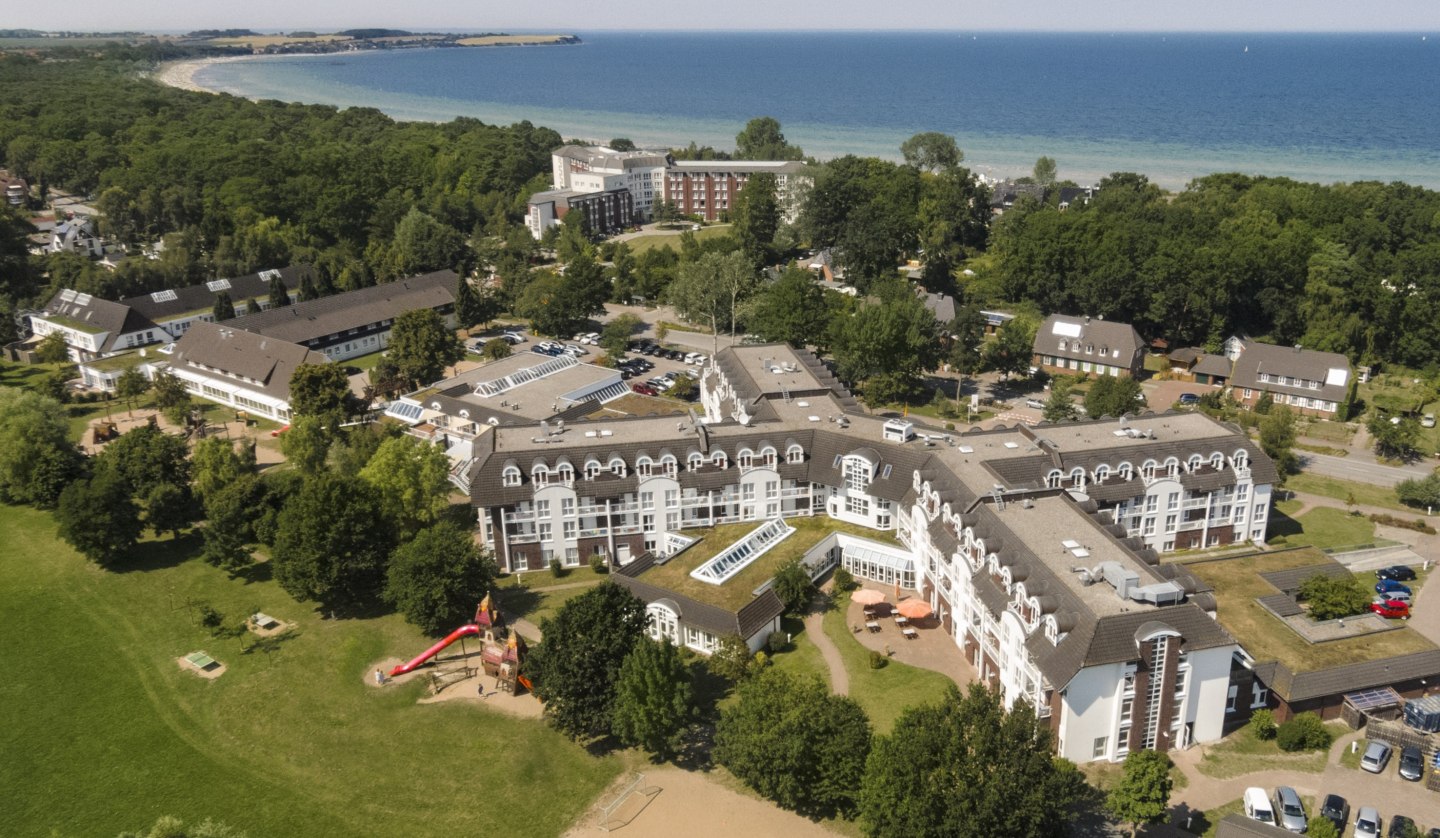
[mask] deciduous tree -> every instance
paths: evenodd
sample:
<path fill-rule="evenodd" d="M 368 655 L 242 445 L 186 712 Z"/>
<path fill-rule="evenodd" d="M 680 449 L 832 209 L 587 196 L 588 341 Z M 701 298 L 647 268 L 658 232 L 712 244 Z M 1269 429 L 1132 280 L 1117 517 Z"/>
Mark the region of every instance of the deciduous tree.
<path fill-rule="evenodd" d="M 797 558 L 779 567 L 774 577 L 772 587 L 776 594 L 784 605 L 787 613 L 793 615 L 802 615 L 808 611 L 815 589 L 808 570 L 802 559 Z"/>
<path fill-rule="evenodd" d="M 289 400 L 293 416 L 310 416 L 320 418 L 332 429 L 338 426 L 356 407 L 356 400 L 351 391 L 349 379 L 340 365 L 329 363 L 316 364 L 300 364 L 294 369 L 289 382 Z"/>
<path fill-rule="evenodd" d="M 763 172 L 751 175 L 732 205 L 730 214 L 734 233 L 744 254 L 754 268 L 759 269 L 769 262 L 772 245 L 781 220 L 781 212 L 777 197 L 777 184 L 775 175 Z"/>
<path fill-rule="evenodd" d="M 1164 822 L 1168 815 L 1168 805 L 1173 782 L 1170 772 L 1172 764 L 1167 754 L 1150 749 L 1129 752 L 1124 762 L 1122 777 L 1107 795 L 1107 809 L 1121 821 L 1130 824 L 1130 833 L 1133 838 L 1141 825 Z"/>
<path fill-rule="evenodd" d="M 420 309 L 403 313 L 396 318 L 392 328 L 388 351 L 390 360 L 396 365 L 401 375 L 414 386 L 431 383 L 441 378 L 446 367 L 453 365 L 464 357 L 463 346 L 453 331 L 446 326 L 440 314 L 432 309 Z"/>
<path fill-rule="evenodd" d="M 599 344 L 611 358 L 623 358 L 629 347 L 629 343 L 635 333 L 644 325 L 640 318 L 631 314 L 622 314 L 615 317 L 602 328 Z"/>
<path fill-rule="evenodd" d="M 142 425 L 127 432 L 109 443 L 93 463 L 96 473 L 111 471 L 120 476 L 135 499 L 144 498 L 158 485 L 182 486 L 188 488 L 190 481 L 190 467 L 187 445 L 182 437 L 166 433 L 153 426 Z"/>
<path fill-rule="evenodd" d="M 871 743 L 870 723 L 862 708 L 851 698 L 829 694 L 829 689 L 816 678 L 805 679 L 771 668 L 739 686 L 737 702 L 722 711 L 715 733 L 714 758 L 757 792 L 781 806 L 808 816 L 829 816 L 853 813 Z"/>
<path fill-rule="evenodd" d="M 394 541 L 393 530 L 385 519 L 373 490 L 364 481 L 323 474 L 306 479 L 299 491 L 286 503 L 278 517 L 272 558 L 275 580 L 296 599 L 317 601 L 328 608 L 351 609 L 368 607 L 376 601 L 384 582 L 386 563 Z"/>
<path fill-rule="evenodd" d="M 404 615 L 407 621 L 430 635 L 453 629 L 468 619 L 497 576 L 497 568 L 493 558 L 476 544 L 472 534 L 449 522 L 443 522 L 419 531 L 412 539 L 395 550 L 387 570 L 384 598 Z"/>
<path fill-rule="evenodd" d="M 54 399 L 28 390 L 0 387 L 0 500 L 12 503 L 26 503 L 46 508 L 54 505 L 65 487 L 81 471 L 83 459 L 71 440 L 64 408 Z"/>
<path fill-rule="evenodd" d="M 1092 418 L 1107 416 L 1117 417 L 1138 412 L 1144 405 L 1143 400 L 1137 397 L 1142 395 L 1142 389 L 1137 381 L 1131 377 L 1099 376 L 1092 381 L 1084 399 L 1084 405 L 1087 415 Z"/>
<path fill-rule="evenodd" d="M 169 372 L 163 370 L 156 374 L 151 384 L 155 397 L 155 405 L 170 422 L 177 425 L 183 425 L 189 417 L 192 401 L 183 381 Z"/>
<path fill-rule="evenodd" d="M 625 658 L 620 670 L 613 707 L 612 731 L 622 743 L 642 748 L 659 760 L 670 759 L 679 748 L 685 732 L 697 713 L 691 676 L 676 647 L 669 643 L 642 638 Z"/>
<path fill-rule="evenodd" d="M 72 483 L 61 492 L 55 514 L 60 536 L 86 558 L 103 566 L 113 566 L 134 546 L 143 529 L 139 510 L 124 479 L 114 471 L 102 471 L 93 478 Z"/>
<path fill-rule="evenodd" d="M 1298 459 L 1293 452 L 1293 446 L 1296 440 L 1295 415 L 1288 406 L 1277 405 L 1272 407 L 1269 413 L 1261 420 L 1259 428 L 1259 442 L 1263 451 L 1274 463 L 1282 479 L 1299 471 Z"/>
<path fill-rule="evenodd" d="M 785 342 L 798 349 L 807 345 L 829 346 L 828 332 L 832 310 L 826 299 L 826 293 L 806 270 L 797 266 L 791 266 L 782 273 L 779 279 L 764 288 L 752 298 L 746 310 L 745 319 L 747 330 L 767 341 Z"/>
<path fill-rule="evenodd" d="M 741 160 L 799 160 L 804 157 L 801 149 L 788 143 L 782 132 L 780 122 L 774 118 L 766 116 L 751 119 L 736 137 L 736 145 L 735 158 Z"/>
<path fill-rule="evenodd" d="M 544 715 L 555 728 L 573 739 L 587 739 L 610 734 L 618 677 L 626 656 L 643 640 L 647 619 L 644 603 L 617 584 L 606 581 L 563 604 L 554 617 L 541 620 L 544 642 L 532 649 L 526 663 L 526 672 L 531 678 L 537 695 L 544 704 Z"/>
<path fill-rule="evenodd" d="M 334 437 L 323 417 L 299 415 L 293 418 L 288 428 L 280 435 L 280 448 L 287 461 L 303 475 L 317 475 L 324 467 Z"/>
<path fill-rule="evenodd" d="M 1078 412 L 1072 398 L 1074 383 L 1072 379 L 1067 376 L 1057 376 L 1052 380 L 1050 393 L 1045 402 L 1041 417 L 1046 421 L 1051 422 L 1071 421 L 1077 418 Z"/>
<path fill-rule="evenodd" d="M 125 401 L 129 409 L 129 414 L 133 417 L 133 411 L 136 401 L 142 397 L 150 388 L 150 381 L 136 369 L 132 368 L 124 371 L 116 380 L 116 393 L 119 398 Z"/>
<path fill-rule="evenodd" d="M 384 439 L 358 476 L 374 489 L 380 507 L 388 522 L 404 537 L 435 523 L 449 505 L 449 496 L 453 488 L 448 478 L 450 461 L 441 447 L 408 435 Z"/>
<path fill-rule="evenodd" d="M 55 331 L 44 336 L 36 347 L 35 352 L 36 360 L 42 363 L 63 363 L 69 360 L 69 346 L 62 332 Z"/>
<path fill-rule="evenodd" d="M 902 143 L 900 149 L 905 163 L 918 169 L 935 172 L 956 168 L 965 157 L 959 148 L 954 137 L 938 132 L 917 133 Z"/>
<path fill-rule="evenodd" d="M 867 763 L 859 794 L 860 813 L 867 833 L 875 838 L 999 836 L 1006 838 L 1059 838 L 1066 835 L 1084 782 L 1072 764 L 1052 756 L 1050 731 L 1038 722 L 1028 704 L 1020 701 L 1007 713 L 996 694 L 979 684 L 971 684 L 964 694 L 952 686 L 942 703 L 911 708 L 902 714 L 890 735 L 876 738 Z"/>
<path fill-rule="evenodd" d="M 832 349 L 841 378 L 858 383 L 867 400 L 873 404 L 906 397 L 917 390 L 923 373 L 936 367 L 940 358 L 939 328 L 932 312 L 906 287 L 897 280 L 879 287 L 880 302 L 862 306 L 852 316 L 838 319 L 832 323 L 831 337 Z M 888 384 L 882 392 L 873 386 L 882 381 Z"/>

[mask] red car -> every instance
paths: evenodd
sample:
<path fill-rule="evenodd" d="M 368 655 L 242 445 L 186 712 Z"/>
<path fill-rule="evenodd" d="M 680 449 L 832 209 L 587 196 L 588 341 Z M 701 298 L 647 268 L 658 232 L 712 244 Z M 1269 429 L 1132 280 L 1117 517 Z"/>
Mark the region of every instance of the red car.
<path fill-rule="evenodd" d="M 1407 603 L 1393 600 L 1372 602 L 1369 607 L 1371 611 L 1387 619 L 1408 619 L 1410 615 L 1410 609 Z"/>
<path fill-rule="evenodd" d="M 654 396 L 658 395 L 658 391 L 653 387 L 647 384 L 636 383 L 631 385 L 631 389 L 637 393 L 650 396 Z"/>

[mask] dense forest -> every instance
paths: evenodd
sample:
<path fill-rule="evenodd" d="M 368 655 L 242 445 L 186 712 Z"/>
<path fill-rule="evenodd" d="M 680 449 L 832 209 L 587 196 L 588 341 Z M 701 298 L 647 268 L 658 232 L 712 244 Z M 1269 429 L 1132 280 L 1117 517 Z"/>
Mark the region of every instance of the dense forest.
<path fill-rule="evenodd" d="M 1168 196 L 1140 175 L 1116 174 L 1105 180 L 1092 202 L 1067 208 L 1023 203 L 997 220 L 991 238 L 994 273 L 984 292 L 997 300 L 1032 301 L 1043 310 L 1092 315 L 1134 323 L 1143 336 L 1214 348 L 1230 334 L 1245 333 L 1283 344 L 1340 352 L 1361 363 L 1389 362 L 1424 368 L 1440 363 L 1440 193 L 1401 183 L 1312 184 L 1223 173 L 1199 179 L 1177 195 Z"/>
<path fill-rule="evenodd" d="M 465 118 L 446 123 L 397 122 L 376 110 L 251 101 L 162 87 L 142 77 L 158 58 L 170 57 L 151 49 L 112 47 L 98 53 L 76 53 L 69 61 L 41 60 L 13 54 L 0 57 L 0 148 L 4 165 L 44 192 L 52 187 L 93 196 L 105 234 L 125 243 L 143 243 L 167 236 L 160 261 L 132 260 L 113 275 L 75 261 L 54 265 L 66 284 L 114 297 L 215 275 L 234 275 L 296 261 L 315 263 L 335 287 L 356 287 L 422 269 L 453 267 L 467 256 L 464 241 L 477 232 L 503 235 L 522 218 L 527 195 L 547 182 L 550 150 L 561 143 L 558 133 L 524 123 L 504 128 Z M 0 282 L 0 293 L 16 301 L 31 300 L 44 289 L 33 273 Z"/>

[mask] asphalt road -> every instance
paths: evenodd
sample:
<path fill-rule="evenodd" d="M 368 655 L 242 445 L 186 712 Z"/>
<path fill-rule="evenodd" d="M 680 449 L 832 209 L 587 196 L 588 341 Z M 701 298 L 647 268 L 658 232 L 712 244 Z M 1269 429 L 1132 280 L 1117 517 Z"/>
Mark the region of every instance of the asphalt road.
<path fill-rule="evenodd" d="M 1302 470 L 1316 474 L 1384 486 L 1393 486 L 1403 480 L 1427 476 L 1432 470 L 1432 464 L 1424 462 L 1403 466 L 1392 466 L 1350 457 L 1345 458 L 1309 452 L 1298 452 Z"/>

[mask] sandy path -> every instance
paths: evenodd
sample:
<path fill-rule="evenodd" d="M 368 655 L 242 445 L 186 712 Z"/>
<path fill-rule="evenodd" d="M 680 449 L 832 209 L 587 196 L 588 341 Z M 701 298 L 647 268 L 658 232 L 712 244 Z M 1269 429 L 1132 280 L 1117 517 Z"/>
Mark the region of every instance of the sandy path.
<path fill-rule="evenodd" d="M 645 768 L 641 787 L 659 787 L 659 793 L 636 815 L 629 801 L 618 810 L 634 817 L 632 821 L 614 832 L 629 838 L 670 838 L 681 833 L 687 838 L 734 838 L 738 836 L 785 836 L 789 838 L 833 838 L 837 833 L 791 812 L 782 810 L 770 803 L 732 791 L 704 774 L 667 766 Z M 598 805 L 565 835 L 569 838 L 609 834 L 598 828 L 599 810 Z"/>
<path fill-rule="evenodd" d="M 211 93 L 217 92 L 201 86 L 194 77 L 201 69 L 214 64 L 245 59 L 249 56 L 236 56 L 234 57 L 212 58 L 167 62 L 160 65 L 151 76 L 155 81 L 165 85 L 190 91 Z"/>

